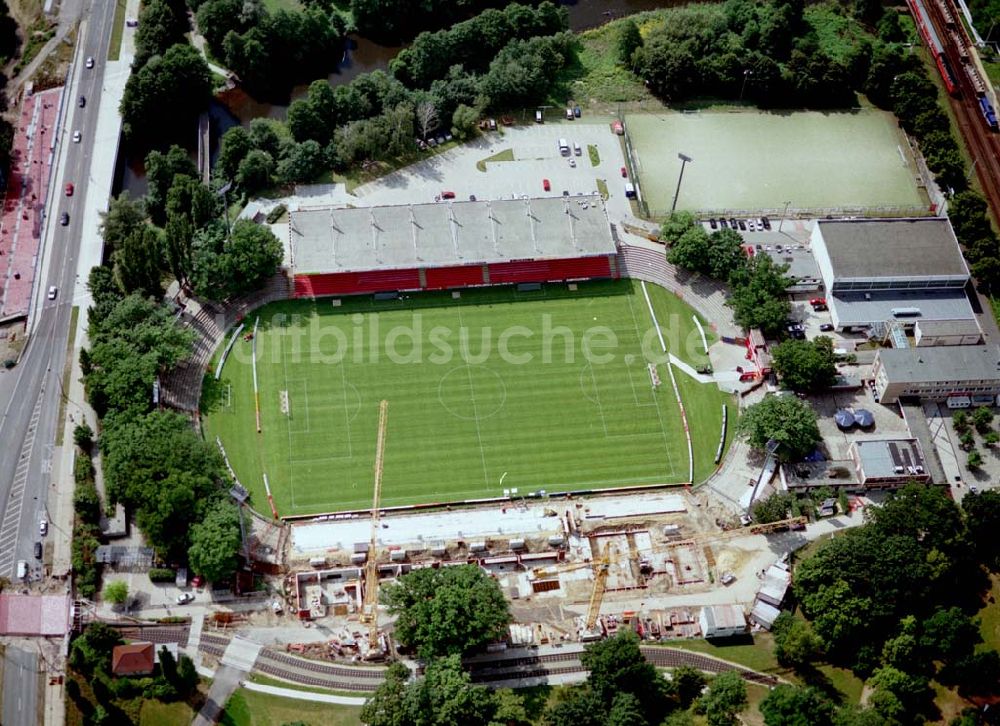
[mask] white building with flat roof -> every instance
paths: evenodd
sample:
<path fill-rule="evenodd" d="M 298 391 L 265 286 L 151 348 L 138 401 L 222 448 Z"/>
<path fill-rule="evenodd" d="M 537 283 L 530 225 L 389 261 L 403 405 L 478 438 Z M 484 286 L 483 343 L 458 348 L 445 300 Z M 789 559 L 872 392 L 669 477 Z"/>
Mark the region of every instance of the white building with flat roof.
<path fill-rule="evenodd" d="M 737 605 L 715 605 L 703 607 L 699 615 L 699 623 L 704 638 L 722 638 L 735 636 L 747 632 L 747 620 L 742 608 Z"/>

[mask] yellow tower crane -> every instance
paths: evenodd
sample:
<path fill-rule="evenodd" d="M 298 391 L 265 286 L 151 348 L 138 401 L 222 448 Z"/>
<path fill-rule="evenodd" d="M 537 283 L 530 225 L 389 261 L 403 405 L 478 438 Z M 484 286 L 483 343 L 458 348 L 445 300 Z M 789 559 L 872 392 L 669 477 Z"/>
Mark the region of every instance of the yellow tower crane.
<path fill-rule="evenodd" d="M 360 620 L 369 626 L 368 646 L 371 653 L 379 649 L 377 614 L 379 581 L 377 559 L 377 539 L 380 521 L 380 502 L 388 406 L 388 401 L 380 401 L 374 473 L 373 500 L 371 514 L 371 528 L 365 568 L 363 602 Z"/>
<path fill-rule="evenodd" d="M 585 625 L 587 631 L 593 630 L 599 616 L 609 573 L 610 564 L 617 554 L 617 549 L 609 542 L 605 547 L 603 553 L 600 558 L 594 560 L 594 585 L 591 596 L 588 613 Z"/>

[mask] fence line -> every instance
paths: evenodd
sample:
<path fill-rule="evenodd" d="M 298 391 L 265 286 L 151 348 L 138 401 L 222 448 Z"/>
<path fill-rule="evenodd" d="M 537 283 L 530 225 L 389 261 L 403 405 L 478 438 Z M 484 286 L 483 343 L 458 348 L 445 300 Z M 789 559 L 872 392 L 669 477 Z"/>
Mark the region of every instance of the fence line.
<path fill-rule="evenodd" d="M 790 209 L 784 215 L 785 219 L 845 218 L 918 217 L 933 216 L 929 208 L 921 205 L 888 205 L 872 207 L 805 207 Z M 756 208 L 752 209 L 722 208 L 684 209 L 702 220 L 713 217 L 722 218 L 755 218 L 765 216 L 771 218 L 774 223 L 783 216 L 784 208 Z M 649 210 L 648 219 L 659 220 L 668 218 L 671 210 L 654 208 Z"/>

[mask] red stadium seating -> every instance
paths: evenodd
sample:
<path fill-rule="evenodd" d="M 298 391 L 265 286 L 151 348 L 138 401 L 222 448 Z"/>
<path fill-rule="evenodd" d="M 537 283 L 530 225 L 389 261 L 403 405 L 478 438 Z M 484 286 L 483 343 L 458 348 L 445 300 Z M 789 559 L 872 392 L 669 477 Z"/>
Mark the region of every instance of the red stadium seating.
<path fill-rule="evenodd" d="M 425 289 L 445 289 L 481 285 L 485 284 L 483 265 L 468 265 L 457 267 L 430 268 L 425 271 L 426 282 Z"/>
<path fill-rule="evenodd" d="M 314 275 L 296 275 L 294 283 L 294 297 L 313 297 L 394 291 L 399 290 L 412 290 L 420 288 L 419 271 L 415 269 L 393 270 L 326 274 Z"/>
<path fill-rule="evenodd" d="M 359 294 L 405 290 L 457 288 L 487 284 L 493 285 L 558 281 L 619 276 L 617 271 L 613 273 L 609 256 L 592 257 L 546 260 L 530 260 L 488 265 L 488 282 L 484 277 L 482 265 L 472 265 L 425 269 L 425 285 L 420 285 L 420 270 L 412 269 L 306 275 L 296 275 L 294 279 L 294 297 L 314 297 Z"/>
<path fill-rule="evenodd" d="M 612 277 L 610 261 L 607 256 L 548 260 L 534 260 L 494 264 L 489 265 L 490 284 L 510 284 L 515 283 L 556 281 L 580 278 Z"/>

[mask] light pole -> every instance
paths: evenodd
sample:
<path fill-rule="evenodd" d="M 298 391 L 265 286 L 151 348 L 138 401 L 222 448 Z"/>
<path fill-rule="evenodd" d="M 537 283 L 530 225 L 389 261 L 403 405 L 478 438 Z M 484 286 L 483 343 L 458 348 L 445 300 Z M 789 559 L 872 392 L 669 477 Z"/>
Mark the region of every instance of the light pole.
<path fill-rule="evenodd" d="M 692 160 L 694 159 L 682 153 L 678 153 L 678 157 L 682 163 L 676 190 L 671 209 L 671 214 L 675 211 L 678 200 L 680 190 L 686 163 L 694 161 Z"/>
<path fill-rule="evenodd" d="M 785 204 L 781 219 L 779 222 L 779 226 L 778 231 L 780 233 L 782 229 L 783 223 L 787 214 L 788 208 L 792 201 L 786 201 Z"/>
<path fill-rule="evenodd" d="M 748 78 L 752 75 L 752 71 L 749 69 L 745 69 L 743 72 L 743 81 L 739 98 L 739 102 L 742 102 Z"/>

